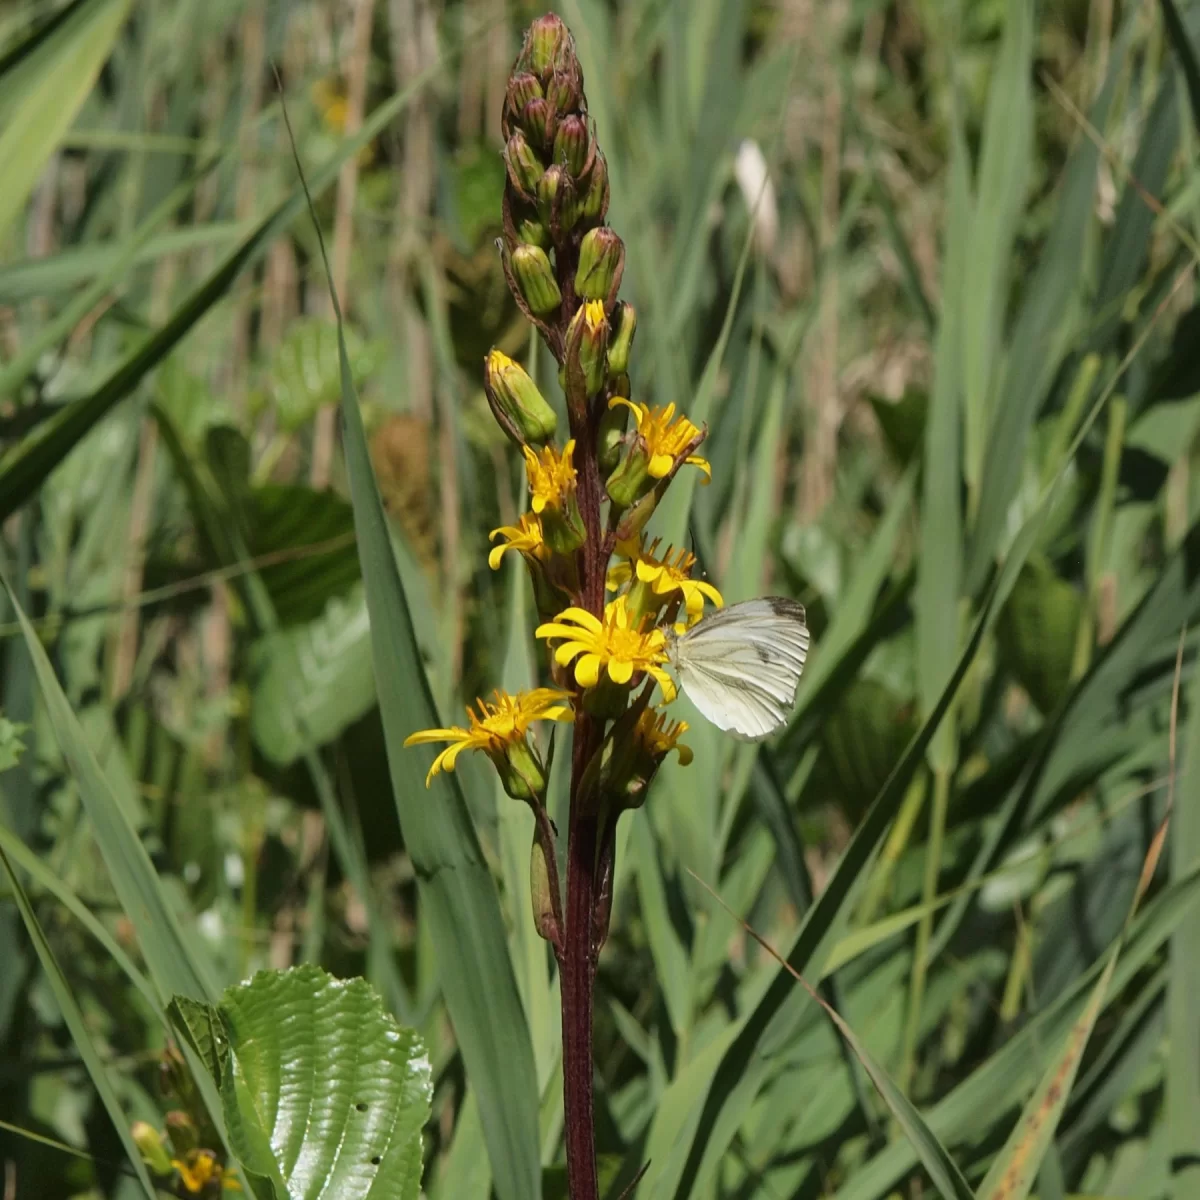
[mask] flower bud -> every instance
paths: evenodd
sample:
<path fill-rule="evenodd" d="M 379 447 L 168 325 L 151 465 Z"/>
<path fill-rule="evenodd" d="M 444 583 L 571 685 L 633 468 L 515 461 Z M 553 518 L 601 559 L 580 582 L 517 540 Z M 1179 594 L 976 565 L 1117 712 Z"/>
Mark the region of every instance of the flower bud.
<path fill-rule="evenodd" d="M 548 150 L 552 143 L 557 123 L 557 115 L 551 103 L 544 99 L 535 99 L 525 106 L 520 115 L 520 125 L 528 136 L 532 145 L 541 150 Z"/>
<path fill-rule="evenodd" d="M 147 1122 L 138 1120 L 131 1125 L 131 1135 L 144 1161 L 153 1173 L 160 1175 L 169 1175 L 172 1171 L 170 1158 L 161 1135 Z"/>
<path fill-rule="evenodd" d="M 621 405 L 606 409 L 600 421 L 597 437 L 598 462 L 603 471 L 611 474 L 619 460 L 629 411 Z"/>
<path fill-rule="evenodd" d="M 551 312 L 561 304 L 562 298 L 547 254 L 539 247 L 531 245 L 520 245 L 511 254 L 511 266 L 522 296 L 531 311 L 539 315 Z"/>
<path fill-rule="evenodd" d="M 530 145 L 521 131 L 517 130 L 512 135 L 507 143 L 504 156 L 512 184 L 526 197 L 531 198 L 535 195 L 538 184 L 544 173 L 545 169 L 537 154 Z"/>
<path fill-rule="evenodd" d="M 574 62 L 564 70 L 555 71 L 546 88 L 546 99 L 560 117 L 575 111 L 578 107 L 582 94 L 582 78 L 577 66 Z"/>
<path fill-rule="evenodd" d="M 554 138 L 553 163 L 565 165 L 572 176 L 578 179 L 586 165 L 590 146 L 590 137 L 585 118 L 578 115 L 566 116 L 559 124 Z"/>
<path fill-rule="evenodd" d="M 577 311 L 568 328 L 567 337 L 567 348 L 568 360 L 577 354 L 588 397 L 594 396 L 604 384 L 606 374 L 609 327 L 605 314 L 603 301 L 590 299 Z"/>
<path fill-rule="evenodd" d="M 586 188 L 579 201 L 579 215 L 584 219 L 590 221 L 602 220 L 607 211 L 609 190 L 607 168 L 604 156 L 597 148 L 595 153 L 593 165 Z"/>
<path fill-rule="evenodd" d="M 636 502 L 653 482 L 648 475 L 649 459 L 644 441 L 638 436 L 606 482 L 606 490 L 614 505 L 620 508 L 628 508 Z"/>
<path fill-rule="evenodd" d="M 531 848 L 530 881 L 534 926 L 540 936 L 548 941 L 556 942 L 558 937 L 558 922 L 555 913 L 548 867 L 547 850 L 536 835 Z"/>
<path fill-rule="evenodd" d="M 499 350 L 493 349 L 485 358 L 485 389 L 491 410 L 501 426 L 517 444 L 542 443 L 554 435 L 557 424 L 556 414 L 539 391 L 533 380 L 521 366 Z"/>
<path fill-rule="evenodd" d="M 616 306 L 613 317 L 608 356 L 608 367 L 616 395 L 629 396 L 627 375 L 630 351 L 636 329 L 636 311 L 632 305 L 626 302 L 621 302 Z M 617 382 L 618 376 L 625 376 L 623 389 Z"/>
<path fill-rule="evenodd" d="M 560 192 L 564 193 L 565 200 L 570 181 L 564 168 L 556 164 L 544 172 L 537 186 L 536 195 L 539 217 L 543 223 L 552 229 L 555 205 Z M 560 208 L 559 216 L 562 216 L 563 201 L 558 201 Z"/>
<path fill-rule="evenodd" d="M 575 58 L 571 36 L 567 27 L 560 18 L 552 14 L 547 14 L 532 22 L 518 62 L 544 81 L 556 66 Z"/>
<path fill-rule="evenodd" d="M 545 542 L 556 555 L 572 555 L 586 540 L 586 529 L 573 494 L 562 508 L 546 508 L 541 515 Z"/>
<path fill-rule="evenodd" d="M 541 221 L 531 217 L 526 217 L 517 222 L 516 230 L 519 240 L 523 243 L 546 248 L 550 245 L 549 231 Z"/>
<path fill-rule="evenodd" d="M 544 91 L 540 82 L 535 76 L 526 72 L 520 72 L 511 76 L 507 89 L 503 109 L 503 120 L 506 135 L 511 132 L 510 126 L 521 117 L 527 105 L 535 100 L 544 98 Z"/>
<path fill-rule="evenodd" d="M 506 741 L 503 750 L 489 754 L 496 767 L 506 793 L 513 798 L 536 804 L 546 789 L 545 771 L 539 755 L 529 744 L 526 738 L 519 741 Z"/>
<path fill-rule="evenodd" d="M 586 300 L 606 300 L 619 270 L 623 266 L 624 247 L 621 239 L 606 225 L 591 230 L 582 238 L 575 280 L 575 288 L 578 295 Z"/>

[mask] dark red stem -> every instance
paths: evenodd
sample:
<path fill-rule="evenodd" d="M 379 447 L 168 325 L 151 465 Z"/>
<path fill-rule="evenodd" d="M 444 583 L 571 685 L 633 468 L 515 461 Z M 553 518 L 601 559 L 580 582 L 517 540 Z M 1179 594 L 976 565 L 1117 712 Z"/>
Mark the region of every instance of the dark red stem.
<path fill-rule="evenodd" d="M 597 873 L 599 838 L 595 805 L 585 805 L 582 800 L 584 773 L 603 742 L 604 722 L 579 708 L 575 721 L 568 836 L 566 917 L 560 962 L 564 1077 L 564 1121 L 569 1193 L 571 1200 L 598 1200 L 594 1134 L 592 1035 L 593 994 L 598 946 L 594 934 L 601 893 Z M 607 557 L 601 519 L 602 482 L 597 457 L 597 411 L 578 390 L 582 377 L 568 380 L 567 391 L 572 435 L 576 440 L 577 499 L 588 538 L 579 553 L 580 605 L 602 619 Z M 560 287 L 564 296 L 564 327 L 578 304 L 573 289 L 574 257 L 565 246 L 556 251 Z"/>

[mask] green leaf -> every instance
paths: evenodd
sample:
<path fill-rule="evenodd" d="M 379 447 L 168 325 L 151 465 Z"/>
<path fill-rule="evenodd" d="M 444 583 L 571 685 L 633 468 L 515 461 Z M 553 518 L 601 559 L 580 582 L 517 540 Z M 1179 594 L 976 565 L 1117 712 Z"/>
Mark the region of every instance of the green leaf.
<path fill-rule="evenodd" d="M 418 880 L 419 897 L 438 949 L 438 977 L 468 1075 L 475 1090 L 497 1192 L 503 1200 L 528 1200 L 540 1187 L 537 1079 L 530 1036 L 508 951 L 497 891 L 455 774 L 444 772 L 424 786 L 430 751 L 405 750 L 405 736 L 422 728 L 442 727 L 424 669 L 375 477 L 342 332 L 341 311 L 326 261 L 326 272 L 338 325 L 344 444 L 369 615 L 376 680 L 394 797 L 402 832 Z"/>
<path fill-rule="evenodd" d="M 1059 578 L 1045 559 L 1034 557 L 1023 568 L 998 623 L 997 632 L 1005 664 L 1028 693 L 1041 713 L 1050 715 L 1069 687 L 1076 635 L 1083 604 L 1079 591 L 1069 583 Z"/>
<path fill-rule="evenodd" d="M 308 425 L 319 408 L 337 401 L 340 395 L 340 370 L 336 329 L 325 319 L 309 318 L 293 323 L 265 373 L 264 386 L 266 396 L 273 405 L 280 428 L 293 434 Z M 378 346 L 366 343 L 354 329 L 346 328 L 346 342 L 354 378 L 357 385 L 374 370 L 379 360 Z"/>
<path fill-rule="evenodd" d="M 374 707 L 376 696 L 371 656 L 370 629 L 365 598 L 360 587 L 346 601 L 335 597 L 318 620 L 270 633 L 254 647 L 252 668 L 256 674 L 251 711 L 251 730 L 256 744 L 273 763 L 286 766 L 300 758 L 309 747 L 328 743 Z"/>
<path fill-rule="evenodd" d="M 44 167 L 89 94 L 128 14 L 131 0 L 77 0 L 0 61 L 0 178 L 5 182 L 0 191 L 0 242 L 4 239 L 9 226 L 24 207 Z"/>
<path fill-rule="evenodd" d="M 176 998 L 169 1009 L 174 1025 L 202 1054 L 219 1086 L 231 1145 L 246 1169 L 274 1183 L 277 1200 L 412 1200 L 419 1195 L 422 1157 L 421 1129 L 429 1114 L 432 1095 L 431 1066 L 416 1032 L 396 1024 L 365 980 L 338 981 L 316 967 L 308 965 L 284 971 L 261 971 L 248 983 L 228 988 L 216 1005 L 198 1005 Z"/>

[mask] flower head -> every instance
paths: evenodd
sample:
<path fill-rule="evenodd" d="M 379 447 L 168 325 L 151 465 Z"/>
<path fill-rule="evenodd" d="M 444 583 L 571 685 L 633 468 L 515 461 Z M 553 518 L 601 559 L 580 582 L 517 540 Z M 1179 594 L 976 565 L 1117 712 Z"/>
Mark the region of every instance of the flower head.
<path fill-rule="evenodd" d="M 575 660 L 574 675 L 576 682 L 583 688 L 594 688 L 600 680 L 602 669 L 606 669 L 608 677 L 614 684 L 628 684 L 635 672 L 646 672 L 659 683 L 667 700 L 675 699 L 675 685 L 662 666 L 667 660 L 665 634 L 657 627 L 644 630 L 641 623 L 635 624 L 627 608 L 625 596 L 619 596 L 607 605 L 603 621 L 580 607 L 570 607 L 559 614 L 554 621 L 542 624 L 535 631 L 536 638 L 563 639 L 555 652 L 556 661 L 564 667 Z"/>
<path fill-rule="evenodd" d="M 419 731 L 406 738 L 405 746 L 444 741 L 452 743 L 436 757 L 426 779 L 426 787 L 441 770 L 453 771 L 457 757 L 464 750 L 483 750 L 497 766 L 506 787 L 521 782 L 510 778 L 514 769 L 514 757 L 520 754 L 521 760 L 516 765 L 525 770 L 537 769 L 527 760 L 530 756 L 526 735 L 535 720 L 571 720 L 571 709 L 561 702 L 567 700 L 566 694 L 554 689 L 540 688 L 511 695 L 496 690 L 494 702 L 476 701 L 476 712 L 468 707 L 469 728 L 455 727 Z"/>
<path fill-rule="evenodd" d="M 502 544 L 493 547 L 489 553 L 488 562 L 491 569 L 498 569 L 505 554 L 512 549 L 528 559 L 544 560 L 547 552 L 540 518 L 534 512 L 521 515 L 518 526 L 503 526 L 491 531 L 489 537 L 493 542 L 499 537 L 506 539 Z"/>
<path fill-rule="evenodd" d="M 687 766 L 693 761 L 693 750 L 679 742 L 679 738 L 689 729 L 686 721 L 672 722 L 660 711 L 647 707 L 640 714 L 634 730 L 634 736 L 638 749 L 657 764 L 672 750 L 677 753 L 680 765 Z"/>
<path fill-rule="evenodd" d="M 607 579 L 608 590 L 615 590 L 635 579 L 646 586 L 659 603 L 677 592 L 681 595 L 687 615 L 687 623 L 692 624 L 701 617 L 706 599 L 718 607 L 722 607 L 724 602 L 718 590 L 709 583 L 691 578 L 690 573 L 695 563 L 695 556 L 684 549 L 669 549 L 659 558 L 656 553 L 659 543 L 658 538 L 646 548 L 638 537 L 631 546 L 617 549 L 627 557 L 609 569 Z"/>
<path fill-rule="evenodd" d="M 563 511 L 574 497 L 576 485 L 576 472 L 571 460 L 576 442 L 572 439 L 567 442 L 560 455 L 553 446 L 546 446 L 538 454 L 527 446 L 523 448 L 531 497 L 531 506 L 535 514 L 541 514 L 548 508 Z"/>
<path fill-rule="evenodd" d="M 661 479 L 669 475 L 676 460 L 701 433 L 700 429 L 684 416 L 675 416 L 675 404 L 671 403 L 664 408 L 652 408 L 641 402 L 634 402 L 619 396 L 608 401 L 610 406 L 624 405 L 633 413 L 638 432 L 646 445 L 649 462 L 648 473 L 652 478 Z M 711 479 L 711 468 L 707 460 L 695 455 L 688 455 L 684 462 L 696 466 L 703 471 L 707 479 Z"/>

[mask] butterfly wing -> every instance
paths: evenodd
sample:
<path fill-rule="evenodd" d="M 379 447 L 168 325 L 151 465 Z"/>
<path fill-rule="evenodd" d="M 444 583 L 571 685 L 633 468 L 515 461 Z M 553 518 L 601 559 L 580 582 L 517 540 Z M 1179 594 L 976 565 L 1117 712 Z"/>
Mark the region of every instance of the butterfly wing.
<path fill-rule="evenodd" d="M 770 597 L 738 603 L 714 613 L 674 640 L 670 648 L 671 663 L 679 677 L 681 687 L 704 716 L 721 729 L 745 740 L 761 740 L 785 724 L 790 714 L 810 642 L 802 606 L 785 598 Z"/>

